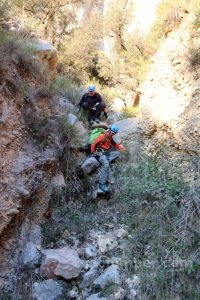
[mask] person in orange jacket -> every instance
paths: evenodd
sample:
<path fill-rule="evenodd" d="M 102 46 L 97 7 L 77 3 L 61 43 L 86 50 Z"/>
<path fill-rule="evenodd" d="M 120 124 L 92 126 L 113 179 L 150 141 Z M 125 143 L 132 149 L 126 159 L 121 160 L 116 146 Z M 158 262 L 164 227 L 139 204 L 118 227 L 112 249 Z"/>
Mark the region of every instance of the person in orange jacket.
<path fill-rule="evenodd" d="M 95 154 L 94 155 L 98 160 L 100 164 L 99 181 L 99 189 L 103 191 L 104 193 L 108 193 L 109 189 L 107 183 L 109 183 L 111 180 L 112 175 L 109 163 L 119 157 L 119 151 L 123 152 L 124 151 L 125 151 L 124 147 L 120 144 L 116 143 L 113 139 L 113 137 L 117 132 L 118 134 L 119 128 L 115 125 L 113 124 L 109 126 L 108 130 L 106 130 L 106 132 L 101 134 L 96 138 L 91 146 L 91 154 Z M 110 151 L 111 146 L 115 147 L 118 151 Z"/>

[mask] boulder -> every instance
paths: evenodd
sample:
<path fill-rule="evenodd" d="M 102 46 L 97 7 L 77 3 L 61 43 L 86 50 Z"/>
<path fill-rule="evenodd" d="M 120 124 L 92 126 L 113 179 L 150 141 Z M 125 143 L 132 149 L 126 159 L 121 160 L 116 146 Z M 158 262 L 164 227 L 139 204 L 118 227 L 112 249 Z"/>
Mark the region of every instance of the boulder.
<path fill-rule="evenodd" d="M 121 281 L 120 276 L 119 270 L 117 265 L 112 265 L 106 269 L 94 282 L 94 284 L 96 288 L 103 288 L 108 284 L 112 283 L 116 284 L 120 284 Z"/>
<path fill-rule="evenodd" d="M 120 98 L 116 98 L 113 100 L 113 104 L 111 105 L 111 109 L 115 112 L 122 112 L 125 107 L 125 105 L 124 101 Z"/>
<path fill-rule="evenodd" d="M 104 253 L 113 249 L 117 247 L 118 245 L 117 241 L 116 240 L 115 236 L 110 235 L 112 234 L 109 234 L 105 235 L 100 235 L 97 240 L 97 243 L 99 248 L 102 254 L 103 253 Z"/>
<path fill-rule="evenodd" d="M 95 159 L 97 158 L 92 157 L 88 157 L 84 162 L 81 167 L 82 169 L 85 174 L 89 174 L 100 166 L 99 162 Z"/>
<path fill-rule="evenodd" d="M 26 223 L 22 227 L 22 238 L 20 239 L 21 243 L 22 253 L 22 260 L 23 264 L 29 267 L 39 264 L 39 263 L 41 256 L 40 252 L 38 250 L 41 246 L 41 229 L 39 225 L 32 225 L 30 229 Z"/>
<path fill-rule="evenodd" d="M 54 280 L 50 279 L 40 282 L 35 282 L 33 285 L 33 295 L 34 299 L 41 300 L 57 300 L 61 299 L 61 297 L 64 291 L 61 285 L 57 282 Z"/>
<path fill-rule="evenodd" d="M 94 294 L 90 295 L 90 296 L 85 299 L 87 300 L 106 300 L 108 299 L 104 297 L 100 297 L 99 294 Z"/>
<path fill-rule="evenodd" d="M 75 123 L 76 133 L 77 131 L 77 136 L 79 144 L 79 146 L 85 146 L 88 142 L 89 139 L 87 131 L 84 126 L 82 121 L 78 121 Z"/>
<path fill-rule="evenodd" d="M 45 256 L 41 265 L 41 275 L 48 278 L 56 278 L 57 276 L 61 276 L 66 279 L 68 280 L 69 279 L 78 277 L 81 271 L 83 266 L 83 262 L 80 259 L 77 252 L 73 249 L 66 247 L 59 249 L 47 249 L 42 251 L 42 254 Z"/>
<path fill-rule="evenodd" d="M 77 117 L 73 114 L 69 113 L 67 117 L 67 120 L 70 125 L 75 125 L 75 124 L 77 121 Z"/>
<path fill-rule="evenodd" d="M 100 265 L 100 262 L 98 261 L 94 261 L 91 266 L 88 272 L 86 272 L 83 276 L 83 280 L 81 284 L 82 289 L 83 288 L 86 288 L 92 285 L 95 279 L 96 277 L 97 279 L 98 273 L 98 269 Z"/>
<path fill-rule="evenodd" d="M 92 258 L 97 256 L 97 249 L 95 245 L 87 245 L 85 249 L 85 254 L 86 258 Z"/>
<path fill-rule="evenodd" d="M 62 173 L 60 173 L 58 174 L 52 178 L 52 183 L 54 187 L 59 187 L 57 188 L 65 187 L 65 181 L 64 177 Z"/>
<path fill-rule="evenodd" d="M 58 57 L 56 48 L 53 47 L 48 41 L 39 39 L 36 41 L 34 41 L 34 46 L 36 50 L 36 53 L 41 62 L 46 66 L 49 71 L 49 79 L 54 79 L 57 73 L 57 69 Z"/>

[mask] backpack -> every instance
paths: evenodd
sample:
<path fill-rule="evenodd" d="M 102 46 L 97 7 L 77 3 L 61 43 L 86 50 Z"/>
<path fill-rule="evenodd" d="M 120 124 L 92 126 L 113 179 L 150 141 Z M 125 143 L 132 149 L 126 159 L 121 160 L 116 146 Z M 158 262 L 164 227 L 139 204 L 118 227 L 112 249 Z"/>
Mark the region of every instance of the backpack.
<path fill-rule="evenodd" d="M 105 133 L 106 130 L 102 128 L 94 128 L 91 133 L 89 139 L 89 144 L 93 144 L 94 141 L 100 134 Z M 105 134 L 105 138 L 106 140 L 106 136 Z"/>
<path fill-rule="evenodd" d="M 86 153 L 89 154 L 90 154 L 91 150 L 91 145 L 97 137 L 101 134 L 106 132 L 106 129 L 100 128 L 94 128 L 91 133 L 89 139 L 89 141 L 86 147 Z M 107 140 L 107 136 L 105 133 L 105 139 L 104 137 L 103 143 Z"/>

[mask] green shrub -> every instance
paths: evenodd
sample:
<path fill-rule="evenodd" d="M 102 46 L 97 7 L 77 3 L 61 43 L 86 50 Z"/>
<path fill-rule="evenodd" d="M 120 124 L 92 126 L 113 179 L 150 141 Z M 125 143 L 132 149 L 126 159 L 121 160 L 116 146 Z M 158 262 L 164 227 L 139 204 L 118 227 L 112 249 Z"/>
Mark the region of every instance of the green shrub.
<path fill-rule="evenodd" d="M 127 242 L 126 252 L 124 252 L 124 258 L 126 266 L 126 272 L 135 273 L 139 275 L 141 279 L 141 298 L 148 299 L 176 299 L 177 294 L 182 300 L 192 299 L 189 294 L 199 295 L 199 291 L 196 287 L 199 271 L 193 267 L 198 263 L 198 258 L 199 236 L 198 229 L 200 225 L 199 216 L 200 202 L 199 204 L 200 191 L 198 181 L 198 176 L 199 158 L 178 157 L 171 159 L 165 156 L 164 152 L 160 152 L 159 156 L 153 158 L 147 156 L 143 153 L 123 172 L 118 180 L 119 198 L 118 210 L 123 217 L 128 227 L 131 238 Z M 188 180 L 188 173 L 194 180 Z M 191 272 L 189 276 L 187 272 Z"/>
<path fill-rule="evenodd" d="M 23 77 L 29 76 L 34 77 L 40 81 L 44 81 L 45 74 L 43 72 L 42 64 L 36 59 L 35 54 L 35 50 L 31 43 L 29 43 L 29 40 L 11 32 L 4 31 L 0 31 L 0 73 L 5 74 L 10 64 L 14 64 L 18 69 L 19 74 Z"/>
<path fill-rule="evenodd" d="M 53 93 L 60 95 L 69 99 L 72 103 L 76 104 L 80 101 L 82 89 L 74 82 L 70 79 L 64 76 L 58 75 L 52 82 L 50 86 L 50 90 L 51 89 Z"/>
<path fill-rule="evenodd" d="M 120 117 L 122 119 L 130 118 L 132 117 L 136 117 L 138 113 L 138 107 L 134 106 L 135 107 L 126 107 L 124 108 Z"/>
<path fill-rule="evenodd" d="M 184 14 L 188 12 L 188 2 L 185 0 L 181 0 L 176 2 L 172 0 L 163 0 L 158 4 L 157 9 L 157 16 L 155 21 L 152 26 L 150 33 L 148 37 L 148 42 L 154 50 L 158 50 L 157 49 L 162 39 L 166 37 L 168 33 L 169 32 L 173 30 L 174 28 L 180 24 L 184 16 Z"/>

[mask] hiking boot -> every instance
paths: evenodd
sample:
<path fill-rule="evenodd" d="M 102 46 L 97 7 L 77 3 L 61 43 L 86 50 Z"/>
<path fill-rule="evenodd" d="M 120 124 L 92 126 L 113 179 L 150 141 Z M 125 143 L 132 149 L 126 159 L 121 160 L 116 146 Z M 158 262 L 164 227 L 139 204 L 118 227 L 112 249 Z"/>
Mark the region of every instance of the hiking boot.
<path fill-rule="evenodd" d="M 100 123 L 100 120 L 96 118 L 95 121 L 96 123 Z"/>
<path fill-rule="evenodd" d="M 89 125 L 93 125 L 94 121 L 95 121 L 95 117 L 93 116 L 89 116 L 88 119 Z"/>
<path fill-rule="evenodd" d="M 109 191 L 109 189 L 107 185 L 105 184 L 99 184 L 99 189 L 103 191 L 104 193 L 108 193 Z"/>
<path fill-rule="evenodd" d="M 94 121 L 92 120 L 91 121 L 90 119 L 89 124 L 91 127 L 94 123 Z"/>

